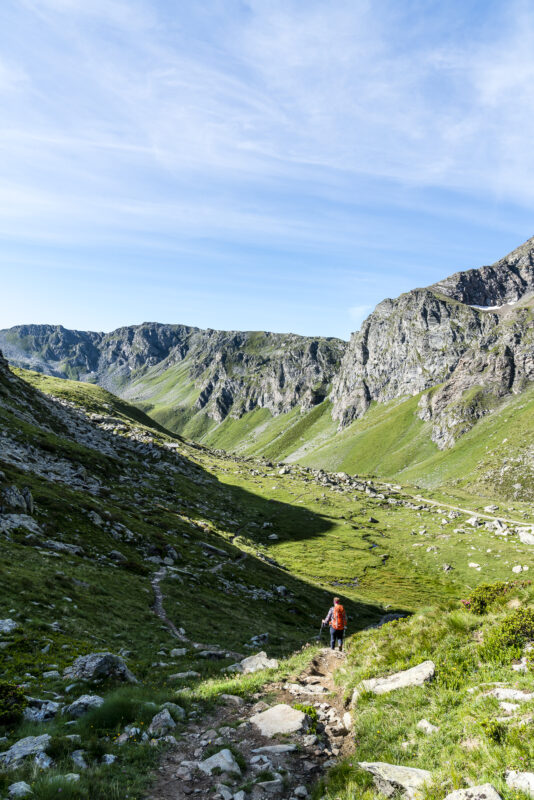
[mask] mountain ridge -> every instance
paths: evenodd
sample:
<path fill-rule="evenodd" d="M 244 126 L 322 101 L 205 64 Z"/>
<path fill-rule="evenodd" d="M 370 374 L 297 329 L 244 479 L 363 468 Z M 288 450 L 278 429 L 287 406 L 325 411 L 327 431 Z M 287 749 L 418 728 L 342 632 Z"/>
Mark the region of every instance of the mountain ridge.
<path fill-rule="evenodd" d="M 313 337 L 257 331 L 220 331 L 189 326 L 149 323 L 119 328 L 109 333 L 74 331 L 58 326 L 28 325 L 0 331 L 0 345 L 11 364 L 58 376 L 96 383 L 137 405 L 164 425 L 198 440 L 227 419 L 246 420 L 250 414 L 260 409 L 275 417 L 298 409 L 304 414 L 328 399 L 332 404 L 331 415 L 341 431 L 363 416 L 374 402 L 385 403 L 431 390 L 421 398 L 418 415 L 432 424 L 432 440 L 441 448 L 447 448 L 507 396 L 521 391 L 534 379 L 534 361 L 531 344 L 534 333 L 531 298 L 534 293 L 534 237 L 492 265 L 455 273 L 441 281 L 381 301 L 348 342 L 332 337 Z"/>

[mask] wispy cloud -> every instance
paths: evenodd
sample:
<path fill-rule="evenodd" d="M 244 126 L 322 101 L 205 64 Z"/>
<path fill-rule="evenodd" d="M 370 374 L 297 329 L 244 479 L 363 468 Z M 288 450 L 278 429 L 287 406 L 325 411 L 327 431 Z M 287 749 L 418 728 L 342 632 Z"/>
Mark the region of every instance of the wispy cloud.
<path fill-rule="evenodd" d="M 156 0 L 5 0 L 0 9 L 0 203 L 3 213 L 0 235 L 12 241 L 17 237 L 50 242 L 108 242 L 174 240 L 177 249 L 194 241 L 229 242 L 304 253 L 319 252 L 333 270 L 350 261 L 358 267 L 361 249 L 413 251 L 417 237 L 423 246 L 427 232 L 404 229 L 406 215 L 425 214 L 450 222 L 455 214 L 481 220 L 489 203 L 514 203 L 528 213 L 534 202 L 534 12 L 530 4 L 516 0 L 488 4 L 483 21 L 477 1 L 438 3 L 348 0 L 327 4 L 318 0 L 210 0 L 206 3 L 176 4 Z M 354 325 L 369 309 L 367 296 L 349 312 Z M 509 214 L 491 222 L 509 231 Z"/>

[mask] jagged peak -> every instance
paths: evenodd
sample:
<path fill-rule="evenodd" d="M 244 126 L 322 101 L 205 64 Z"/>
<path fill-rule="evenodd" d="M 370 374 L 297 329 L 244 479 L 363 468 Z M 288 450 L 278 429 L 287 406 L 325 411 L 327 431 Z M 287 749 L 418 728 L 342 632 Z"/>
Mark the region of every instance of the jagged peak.
<path fill-rule="evenodd" d="M 438 292 L 460 302 L 480 307 L 493 308 L 509 303 L 515 303 L 534 290 L 534 236 L 492 265 L 469 270 L 457 272 L 429 287 L 433 291 Z"/>

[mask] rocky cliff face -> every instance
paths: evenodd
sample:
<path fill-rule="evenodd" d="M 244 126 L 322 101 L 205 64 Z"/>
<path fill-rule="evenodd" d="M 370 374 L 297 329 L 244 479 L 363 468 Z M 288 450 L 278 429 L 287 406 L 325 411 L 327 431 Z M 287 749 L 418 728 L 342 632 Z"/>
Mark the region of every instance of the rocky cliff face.
<path fill-rule="evenodd" d="M 498 306 L 508 303 L 514 303 L 530 292 L 534 291 L 534 237 L 533 237 L 493 265 L 456 273 L 429 288 L 435 291 L 444 294 L 463 303 L 487 307 Z"/>
<path fill-rule="evenodd" d="M 523 307 L 506 309 L 497 315 L 497 321 L 483 337 L 476 339 L 459 360 L 449 379 L 440 387 L 422 397 L 419 405 L 421 419 L 433 421 L 432 439 L 442 448 L 450 446 L 464 433 L 468 431 L 479 418 L 491 412 L 506 395 L 521 393 L 534 379 L 534 331 L 533 300 L 527 300 Z"/>
<path fill-rule="evenodd" d="M 386 402 L 400 396 L 416 394 L 441 384 L 445 386 L 421 400 L 421 417 L 433 421 L 433 438 L 441 448 L 449 446 L 481 416 L 489 411 L 506 394 L 519 391 L 534 378 L 532 367 L 532 314 L 529 299 L 534 289 L 534 239 L 531 239 L 492 266 L 455 274 L 427 289 L 417 289 L 394 300 L 384 300 L 352 337 L 333 385 L 333 417 L 344 427 L 365 412 L 372 401 Z"/>
<path fill-rule="evenodd" d="M 387 402 L 399 396 L 416 394 L 446 380 L 471 342 L 483 336 L 495 323 L 495 315 L 478 311 L 462 304 L 450 301 L 424 288 L 403 295 L 396 300 L 384 300 L 363 324 L 361 330 L 353 335 L 343 359 L 340 371 L 334 383 L 332 394 L 334 419 L 338 419 L 342 428 L 365 412 L 372 401 Z"/>
<path fill-rule="evenodd" d="M 341 340 L 259 332 L 227 332 L 199 329 L 185 326 L 146 323 L 119 329 L 108 334 L 67 330 L 59 326 L 21 326 L 0 332 L 0 343 L 12 364 L 53 375 L 94 382 L 130 400 L 151 398 L 153 383 L 178 364 L 185 365 L 186 379 L 195 389 L 195 406 L 219 422 L 230 414 L 237 417 L 257 407 L 267 408 L 274 414 L 283 413 L 298 405 L 306 409 L 325 399 L 346 347 Z"/>
<path fill-rule="evenodd" d="M 238 418 L 259 406 L 279 415 L 299 406 L 305 411 L 329 396 L 333 404 L 333 417 L 342 428 L 365 413 L 372 401 L 383 402 L 435 389 L 421 400 L 420 416 L 433 422 L 433 437 L 440 447 L 447 447 L 507 394 L 518 392 L 534 379 L 533 357 L 532 304 L 529 299 L 534 293 L 534 237 L 493 265 L 453 275 L 425 289 L 417 289 L 379 304 L 348 344 L 339 340 L 269 333 L 203 330 L 186 326 L 151 323 L 123 328 L 108 334 L 65 330 L 61 327 L 29 325 L 0 332 L 0 344 L 10 362 L 54 375 L 94 382 L 147 408 L 170 407 L 177 417 L 203 412 L 218 422 L 229 416 Z"/>

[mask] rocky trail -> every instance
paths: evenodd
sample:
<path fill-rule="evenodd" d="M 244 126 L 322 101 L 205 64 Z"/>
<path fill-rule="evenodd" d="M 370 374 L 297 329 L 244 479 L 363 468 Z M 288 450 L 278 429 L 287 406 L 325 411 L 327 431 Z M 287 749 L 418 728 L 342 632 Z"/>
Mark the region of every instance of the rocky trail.
<path fill-rule="evenodd" d="M 220 695 L 223 705 L 218 705 L 210 716 L 205 717 L 200 724 L 196 721 L 190 723 L 181 738 L 173 744 L 161 763 L 156 781 L 148 800 L 180 800 L 191 796 L 212 797 L 216 800 L 256 800 L 271 797 L 281 800 L 296 800 L 310 796 L 310 787 L 338 758 L 346 756 L 350 750 L 351 715 L 344 708 L 343 699 L 334 684 L 334 671 L 343 664 L 344 655 L 324 647 L 294 682 L 269 684 L 249 701 L 233 695 Z M 295 705 L 307 707 L 306 711 L 298 709 Z"/>

